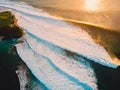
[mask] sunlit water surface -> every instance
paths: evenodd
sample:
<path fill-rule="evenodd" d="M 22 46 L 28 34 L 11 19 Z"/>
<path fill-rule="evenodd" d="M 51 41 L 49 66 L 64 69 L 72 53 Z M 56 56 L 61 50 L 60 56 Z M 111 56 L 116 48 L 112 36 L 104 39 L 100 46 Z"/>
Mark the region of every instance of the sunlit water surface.
<path fill-rule="evenodd" d="M 70 0 L 35 0 L 37 1 L 31 0 L 22 0 L 23 2 L 25 1 L 30 4 L 34 6 L 39 8 L 43 8 L 53 15 L 54 15 L 70 19 L 78 20 L 79 21 L 83 21 L 99 26 L 115 30 L 120 30 L 120 26 L 119 25 L 120 21 L 119 17 L 120 19 L 120 7 L 119 9 L 120 2 L 119 0 L 113 1 L 115 0 L 74 0 L 76 1 Z M 22 1 L 20 0 L 11 0 L 14 1 Z"/>

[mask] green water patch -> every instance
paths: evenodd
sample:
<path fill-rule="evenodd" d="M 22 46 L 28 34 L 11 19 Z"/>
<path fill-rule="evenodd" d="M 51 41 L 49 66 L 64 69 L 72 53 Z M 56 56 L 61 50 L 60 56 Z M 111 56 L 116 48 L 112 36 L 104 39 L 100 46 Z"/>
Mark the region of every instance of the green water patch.
<path fill-rule="evenodd" d="M 10 40 L 6 40 L 0 41 L 0 66 L 3 67 L 8 68 L 13 71 L 17 70 L 18 61 L 19 59 L 17 55 L 16 57 L 15 48 L 13 45 L 17 42 L 17 39 L 12 39 Z"/>
<path fill-rule="evenodd" d="M 16 73 L 15 72 L 18 68 L 18 63 L 20 59 L 16 54 L 15 49 L 16 48 L 12 45 L 16 44 L 17 40 L 18 39 L 10 39 L 8 40 L 4 40 L 0 41 L 0 90 L 20 90 L 20 87 L 19 80 Z"/>

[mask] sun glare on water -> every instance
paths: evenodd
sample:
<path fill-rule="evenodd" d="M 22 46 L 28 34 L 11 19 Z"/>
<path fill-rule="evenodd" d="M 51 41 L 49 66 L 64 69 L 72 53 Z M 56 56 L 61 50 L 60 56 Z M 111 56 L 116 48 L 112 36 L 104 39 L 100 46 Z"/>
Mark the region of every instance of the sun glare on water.
<path fill-rule="evenodd" d="M 100 9 L 100 0 L 85 0 L 85 8 L 88 10 L 96 11 L 96 10 Z"/>

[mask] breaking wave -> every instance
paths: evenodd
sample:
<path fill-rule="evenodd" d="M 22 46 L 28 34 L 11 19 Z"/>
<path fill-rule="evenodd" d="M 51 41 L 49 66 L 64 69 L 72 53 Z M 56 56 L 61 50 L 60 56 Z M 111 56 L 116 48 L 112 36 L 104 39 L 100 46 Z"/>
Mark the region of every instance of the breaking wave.
<path fill-rule="evenodd" d="M 117 66 L 112 60 L 107 51 L 101 46 L 95 43 L 89 35 L 83 30 L 79 27 L 76 27 L 65 22 L 60 20 L 59 18 L 51 16 L 47 13 L 42 10 L 34 8 L 24 3 L 8 2 L 0 1 L 0 8 L 2 8 L 2 10 L 9 10 L 13 12 L 17 18 L 18 20 L 18 25 L 19 25 L 24 28 L 26 33 L 24 37 L 24 43 L 16 45 L 18 54 L 26 64 L 31 71 L 39 81 L 43 83 L 49 90 L 97 90 L 97 84 L 96 86 L 97 81 L 92 67 L 89 62 L 89 60 L 111 68 L 116 68 Z"/>

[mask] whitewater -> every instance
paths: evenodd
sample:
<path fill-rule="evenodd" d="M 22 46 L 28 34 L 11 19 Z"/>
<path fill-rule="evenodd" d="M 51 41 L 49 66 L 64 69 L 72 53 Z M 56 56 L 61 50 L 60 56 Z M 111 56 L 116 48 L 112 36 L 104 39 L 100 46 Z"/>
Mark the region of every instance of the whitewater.
<path fill-rule="evenodd" d="M 9 10 L 10 11 L 15 15 L 18 20 L 18 25 L 22 27 L 25 31 L 25 35 L 23 37 L 24 43 L 21 43 L 16 45 L 18 54 L 33 74 L 44 86 L 43 90 L 97 90 L 97 81 L 93 68 L 88 61 L 92 61 L 111 68 L 117 68 L 117 66 L 112 60 L 112 59 L 106 50 L 101 46 L 93 41 L 90 35 L 85 31 L 81 29 L 81 28 L 65 22 L 60 19 L 60 18 L 49 15 L 49 14 L 41 9 L 33 8 L 35 7 L 30 6 L 23 2 L 19 3 L 15 2 L 5 1 L 1 0 L 3 1 L 0 1 L 0 5 L 1 11 Z"/>

